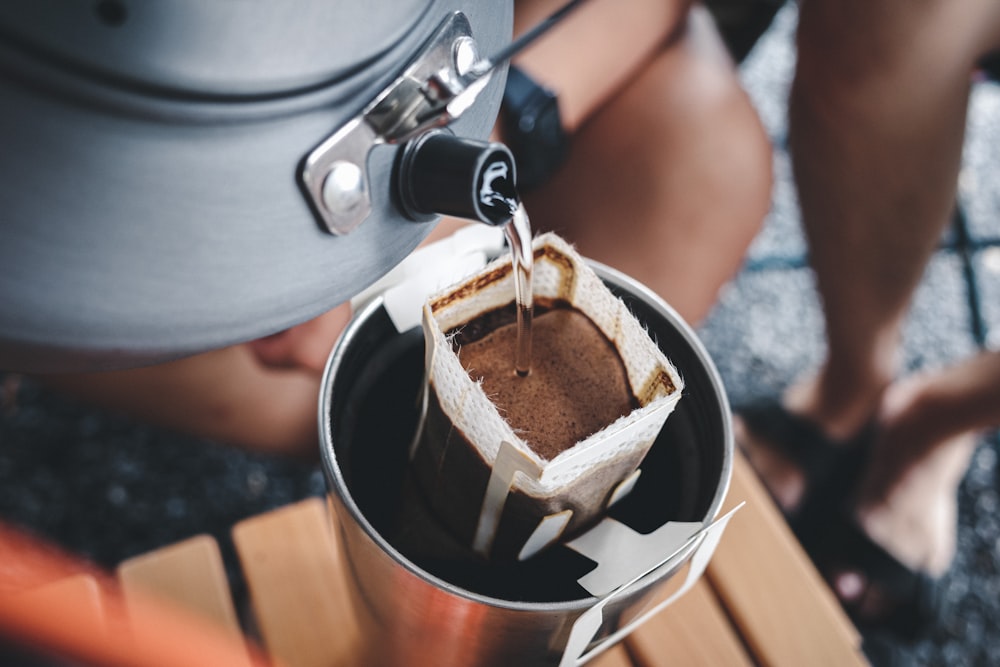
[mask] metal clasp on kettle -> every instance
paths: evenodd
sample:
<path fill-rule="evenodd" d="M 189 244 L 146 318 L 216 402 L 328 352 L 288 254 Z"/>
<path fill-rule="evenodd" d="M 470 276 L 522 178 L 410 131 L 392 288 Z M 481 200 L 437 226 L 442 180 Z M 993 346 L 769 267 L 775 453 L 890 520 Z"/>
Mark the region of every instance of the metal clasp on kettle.
<path fill-rule="evenodd" d="M 468 19 L 462 12 L 454 12 L 446 18 L 407 69 L 357 115 L 320 144 L 306 156 L 301 173 L 301 179 L 313 207 L 329 231 L 337 235 L 347 234 L 364 221 L 372 211 L 367 162 L 368 154 L 375 145 L 402 143 L 432 128 L 446 126 L 456 119 L 472 104 L 489 80 L 492 67 L 479 58 Z"/>

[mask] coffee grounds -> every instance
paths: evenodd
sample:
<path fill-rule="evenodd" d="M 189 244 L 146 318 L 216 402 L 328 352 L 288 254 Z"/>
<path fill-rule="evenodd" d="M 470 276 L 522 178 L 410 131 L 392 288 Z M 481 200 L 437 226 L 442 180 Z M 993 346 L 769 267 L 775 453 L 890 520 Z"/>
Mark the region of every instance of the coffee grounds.
<path fill-rule="evenodd" d="M 548 460 L 636 409 L 638 404 L 629 387 L 624 366 L 615 347 L 586 315 L 573 308 L 556 305 L 551 309 L 536 309 L 532 331 L 533 347 L 531 373 L 526 377 L 518 376 L 514 367 L 516 351 L 516 323 L 496 324 L 508 318 L 497 312 L 487 313 L 465 326 L 475 334 L 464 339 L 458 335 L 459 357 L 471 377 L 482 382 L 483 389 L 504 418 L 536 454 Z"/>

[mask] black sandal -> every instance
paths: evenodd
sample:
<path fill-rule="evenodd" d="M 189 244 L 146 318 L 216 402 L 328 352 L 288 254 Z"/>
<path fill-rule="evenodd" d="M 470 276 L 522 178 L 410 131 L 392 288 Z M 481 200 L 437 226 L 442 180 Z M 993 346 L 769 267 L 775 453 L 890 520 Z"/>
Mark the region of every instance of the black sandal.
<path fill-rule="evenodd" d="M 909 569 L 867 536 L 850 517 L 845 508 L 850 506 L 857 481 L 868 458 L 877 433 L 874 421 L 846 442 L 831 441 L 813 422 L 788 412 L 776 399 L 757 402 L 737 410 L 749 430 L 802 470 L 806 484 L 804 499 L 793 512 L 785 515 L 789 525 L 819 570 L 826 576 L 838 569 L 859 571 L 894 604 L 892 611 L 876 619 L 864 618 L 848 603 L 842 601 L 845 610 L 863 633 L 887 630 L 902 638 L 911 640 L 925 635 L 940 623 L 945 614 L 942 579 Z M 870 649 L 875 653 L 880 650 L 875 641 Z"/>
<path fill-rule="evenodd" d="M 735 410 L 755 437 L 768 443 L 780 454 L 801 470 L 805 478 L 805 495 L 795 510 L 785 513 L 785 518 L 803 546 L 807 547 L 822 534 L 823 525 L 838 513 L 866 461 L 874 435 L 874 424 L 870 424 L 854 437 L 844 442 L 833 441 L 814 423 L 790 412 L 776 399 L 765 399 Z"/>
<path fill-rule="evenodd" d="M 846 513 L 842 515 L 826 528 L 826 537 L 811 555 L 821 572 L 828 576 L 835 571 L 859 571 L 867 580 L 868 586 L 876 589 L 891 602 L 892 610 L 875 618 L 864 617 L 849 603 L 842 601 L 842 605 L 862 632 L 878 629 L 888 630 L 901 638 L 912 641 L 926 635 L 940 625 L 945 615 L 944 577 L 933 577 L 925 572 L 910 569 L 876 543 Z"/>

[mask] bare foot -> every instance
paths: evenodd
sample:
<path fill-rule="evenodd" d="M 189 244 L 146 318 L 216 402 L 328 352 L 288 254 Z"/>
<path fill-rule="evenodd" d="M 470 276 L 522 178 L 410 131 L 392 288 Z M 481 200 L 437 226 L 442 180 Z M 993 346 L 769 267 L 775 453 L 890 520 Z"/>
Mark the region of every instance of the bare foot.
<path fill-rule="evenodd" d="M 944 436 L 936 418 L 933 394 L 936 379 L 929 374 L 900 381 L 886 392 L 880 414 L 880 435 L 857 491 L 854 519 L 866 535 L 909 569 L 936 577 L 943 575 L 951 563 L 955 550 L 957 518 L 957 491 L 977 442 L 974 433 Z M 900 602 L 888 598 L 875 582 L 869 582 L 862 571 L 847 568 L 830 573 L 831 583 L 841 600 L 853 606 L 864 618 L 877 618 Z"/>

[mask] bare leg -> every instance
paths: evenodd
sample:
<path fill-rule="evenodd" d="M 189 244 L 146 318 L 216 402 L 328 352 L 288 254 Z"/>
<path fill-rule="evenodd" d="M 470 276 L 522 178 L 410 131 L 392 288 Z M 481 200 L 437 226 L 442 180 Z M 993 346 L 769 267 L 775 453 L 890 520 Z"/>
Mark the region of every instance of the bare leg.
<path fill-rule="evenodd" d="M 922 2 L 918 8 L 906 0 L 811 2 L 803 3 L 799 36 L 799 64 L 791 98 L 790 141 L 809 246 L 826 317 L 829 354 L 813 388 L 790 398 L 796 407 L 827 427 L 833 436 L 850 435 L 871 417 L 879 395 L 895 374 L 899 328 L 914 289 L 950 215 L 954 202 L 972 67 L 985 46 L 963 37 L 966 33 L 940 30 L 940 25 L 968 24 L 974 10 L 1000 21 L 996 3 L 939 1 Z"/>
<path fill-rule="evenodd" d="M 972 450 L 971 432 L 1000 420 L 995 382 L 1000 381 L 1000 363 L 991 355 L 937 375 L 921 377 L 890 386 L 896 373 L 900 327 L 914 289 L 952 211 L 962 146 L 971 73 L 977 59 L 1000 40 L 1000 5 L 986 0 L 808 0 L 801 4 L 798 65 L 790 105 L 790 141 L 806 232 L 826 319 L 828 355 L 816 376 L 791 388 L 784 398 L 787 408 L 814 421 L 834 440 L 845 440 L 876 418 L 881 432 L 872 464 L 858 490 L 856 517 L 862 530 L 906 565 L 938 575 L 949 565 L 954 547 L 955 495 Z M 801 474 L 743 434 L 781 502 L 794 506 L 804 489 Z M 833 576 L 841 598 L 861 603 L 868 612 L 885 606 L 857 572 L 848 569 Z"/>
<path fill-rule="evenodd" d="M 515 62 L 537 80 L 558 93 L 561 122 L 566 130 L 573 134 L 597 110 L 631 82 L 637 72 L 659 53 L 677 30 L 684 25 L 693 0 L 630 0 L 626 6 L 618 0 L 589 0 L 564 18 L 561 23 L 518 57 Z M 516 0 L 514 34 L 519 35 L 564 5 L 566 0 Z"/>
<path fill-rule="evenodd" d="M 537 228 L 556 231 L 575 243 L 583 254 L 616 267 L 650 286 L 673 305 L 688 321 L 697 322 L 707 314 L 722 284 L 737 272 L 747 247 L 758 230 L 769 205 L 771 178 L 770 147 L 754 110 L 740 87 L 732 64 L 705 11 L 697 7 L 669 45 L 654 55 L 637 75 L 582 124 L 573 137 L 570 160 L 541 191 L 526 197 L 530 217 Z"/>
<path fill-rule="evenodd" d="M 879 416 L 881 433 L 870 464 L 858 488 L 855 503 L 858 522 L 875 542 L 884 546 L 905 566 L 937 577 L 945 572 L 954 556 L 957 519 L 956 491 L 965 473 L 976 444 L 976 432 L 1000 425 L 1000 352 L 987 352 L 941 371 L 920 374 L 891 385 L 884 395 Z M 894 601 L 882 599 L 877 589 L 870 590 L 862 572 L 852 570 L 847 563 L 844 570 L 832 573 L 833 583 L 842 599 L 859 602 L 866 613 L 876 614 Z"/>
<path fill-rule="evenodd" d="M 915 287 L 953 208 L 965 123 L 970 74 L 977 58 L 997 40 L 1000 6 L 984 0 L 908 2 L 904 0 L 842 1 L 811 0 L 802 4 L 798 37 L 799 59 L 790 105 L 790 142 L 805 228 L 826 319 L 828 355 L 815 378 L 793 386 L 784 399 L 788 408 L 818 423 L 834 440 L 847 439 L 873 418 L 883 391 L 896 373 L 900 326 Z M 803 490 L 801 476 L 749 442 L 749 449 L 774 479 L 778 497 L 794 506 Z M 940 25 L 960 26 L 965 30 L 941 30 Z"/>

